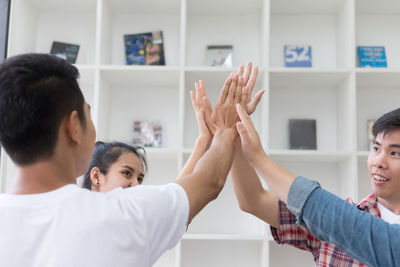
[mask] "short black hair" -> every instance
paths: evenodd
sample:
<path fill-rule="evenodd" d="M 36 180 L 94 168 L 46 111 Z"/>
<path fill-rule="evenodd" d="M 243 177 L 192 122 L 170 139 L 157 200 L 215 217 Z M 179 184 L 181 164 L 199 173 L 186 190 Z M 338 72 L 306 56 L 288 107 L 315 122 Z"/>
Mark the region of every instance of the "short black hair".
<path fill-rule="evenodd" d="M 386 135 L 389 131 L 400 129 L 400 108 L 393 110 L 381 116 L 374 124 L 372 128 L 372 133 L 375 139 L 378 134 L 383 133 L 383 135 Z"/>
<path fill-rule="evenodd" d="M 77 68 L 60 58 L 46 54 L 23 54 L 6 59 L 0 66 L 0 143 L 13 161 L 20 166 L 32 164 L 52 157 L 58 140 L 58 132 L 62 121 L 65 116 L 76 110 L 81 123 L 85 130 L 84 98 L 77 81 L 79 74 Z"/>
<path fill-rule="evenodd" d="M 107 174 L 111 165 L 116 162 L 123 153 L 133 153 L 141 160 L 144 173 L 148 172 L 147 171 L 147 162 L 144 148 L 139 146 L 135 147 L 121 142 L 105 142 L 97 141 L 94 150 L 88 170 L 84 176 L 83 181 L 83 187 L 91 190 L 92 182 L 90 176 L 91 170 L 95 167 L 99 168 L 100 172 L 105 175 Z"/>

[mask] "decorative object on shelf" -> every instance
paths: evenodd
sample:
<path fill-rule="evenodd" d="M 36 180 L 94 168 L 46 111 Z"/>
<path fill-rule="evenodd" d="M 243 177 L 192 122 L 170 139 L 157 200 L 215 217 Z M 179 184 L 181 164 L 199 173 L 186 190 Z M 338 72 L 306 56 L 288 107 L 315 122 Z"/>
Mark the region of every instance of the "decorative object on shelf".
<path fill-rule="evenodd" d="M 386 58 L 385 47 L 381 46 L 358 46 L 358 53 L 359 57 L 360 67 L 367 67 L 382 68 L 386 68 L 387 66 L 387 62 Z"/>
<path fill-rule="evenodd" d="M 376 120 L 377 119 L 368 119 L 367 122 L 367 129 L 368 145 L 368 149 L 371 150 L 372 148 L 374 137 L 372 132 L 372 128 Z"/>
<path fill-rule="evenodd" d="M 316 119 L 289 119 L 290 143 L 290 149 L 314 150 L 317 148 L 316 139 Z"/>
<path fill-rule="evenodd" d="M 61 42 L 53 41 L 51 48 L 50 54 L 54 55 L 68 61 L 69 63 L 74 64 L 76 61 L 79 49 L 80 46 L 76 44 L 65 43 Z"/>
<path fill-rule="evenodd" d="M 163 142 L 162 137 L 162 127 L 160 123 L 152 121 L 144 121 L 136 120 L 138 121 L 134 121 L 133 132 L 133 144 L 136 145 L 147 147 L 162 147 Z"/>
<path fill-rule="evenodd" d="M 311 46 L 307 45 L 285 45 L 284 47 L 285 63 L 285 67 L 312 67 L 312 50 Z"/>
<path fill-rule="evenodd" d="M 205 65 L 207 66 L 232 67 L 233 67 L 233 46 L 231 45 L 209 45 L 206 50 L 205 59 Z"/>
<path fill-rule="evenodd" d="M 128 34 L 124 35 L 124 40 L 126 59 L 126 65 L 165 65 L 164 49 L 163 44 L 163 36 L 162 31 L 157 31 L 155 32 L 150 32 L 135 34 Z"/>

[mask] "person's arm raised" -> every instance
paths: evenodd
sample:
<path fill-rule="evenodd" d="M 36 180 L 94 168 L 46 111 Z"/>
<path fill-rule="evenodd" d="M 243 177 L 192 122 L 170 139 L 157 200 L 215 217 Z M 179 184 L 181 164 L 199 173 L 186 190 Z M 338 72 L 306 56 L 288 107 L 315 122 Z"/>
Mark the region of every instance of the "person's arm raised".
<path fill-rule="evenodd" d="M 238 91 L 242 90 L 243 84 L 243 79 L 237 73 L 232 78 L 228 79 L 223 88 L 218 102 L 215 107 L 213 113 L 213 122 L 216 128 L 215 134 L 209 149 L 198 161 L 191 174 L 180 176 L 175 182 L 183 187 L 188 196 L 190 209 L 189 214 L 188 223 L 211 201 L 217 197 L 224 185 L 232 163 L 234 148 L 233 144 L 237 134 L 235 127 L 236 123 L 239 119 L 235 110 L 236 104 L 240 103 L 240 98 L 236 97 Z"/>
<path fill-rule="evenodd" d="M 195 84 L 196 92 L 190 91 L 193 110 L 194 110 L 198 129 L 199 131 L 199 135 L 196 140 L 193 150 L 189 158 L 185 164 L 179 176 L 183 176 L 192 173 L 195 166 L 199 159 L 200 159 L 210 146 L 213 136 L 206 124 L 204 118 L 204 112 L 211 112 L 211 104 L 208 100 L 205 88 L 204 81 L 200 80 L 199 82 Z M 229 76 L 225 83 L 232 77 Z"/>
<path fill-rule="evenodd" d="M 237 111 L 241 121 L 236 124 L 239 133 L 242 145 L 243 154 L 249 162 L 261 175 L 270 187 L 277 195 L 281 200 L 287 203 L 287 196 L 291 185 L 295 178 L 295 176 L 268 157 L 264 151 L 257 132 L 250 118 L 241 105 L 237 105 Z"/>

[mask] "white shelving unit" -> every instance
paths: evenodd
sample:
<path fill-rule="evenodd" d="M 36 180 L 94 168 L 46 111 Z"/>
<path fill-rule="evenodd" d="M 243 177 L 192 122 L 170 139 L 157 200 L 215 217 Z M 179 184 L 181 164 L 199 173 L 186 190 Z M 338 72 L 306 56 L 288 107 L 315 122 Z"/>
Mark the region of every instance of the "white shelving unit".
<path fill-rule="evenodd" d="M 261 69 L 255 90 L 266 89 L 263 99 L 253 117 L 265 148 L 272 158 L 294 173 L 318 180 L 325 188 L 343 197 L 351 197 L 357 201 L 370 192 L 366 164 L 368 153 L 367 148 L 366 121 L 398 107 L 400 76 L 400 2 L 396 0 L 309 0 L 147 0 L 13 0 L 12 0 L 8 55 L 32 52 L 49 53 L 52 41 L 60 41 L 81 44 L 76 66 L 81 72 L 80 84 L 87 101 L 91 106 L 99 140 L 131 141 L 133 120 L 156 120 L 163 123 L 164 147 L 160 149 L 148 149 L 149 169 L 146 184 L 164 184 L 174 180 L 191 152 L 197 132 L 189 95 L 195 81 L 204 79 L 211 102 L 215 103 L 224 80 L 235 69 L 203 67 L 205 46 L 216 44 L 233 44 L 235 66 L 251 61 Z M 314 266 L 311 254 L 286 246 L 280 247 L 272 240 L 268 225 L 252 216 L 240 211 L 229 179 L 221 195 L 195 218 L 178 246 L 163 255 L 157 263 L 156 267 L 187 267 L 206 266 L 215 267 Z M 163 30 L 166 66 L 125 66 L 123 34 Z M 296 151 L 288 149 L 288 118 L 314 118 L 317 122 L 317 151 Z M 388 65 L 387 69 L 362 69 L 358 67 L 356 49 L 357 45 L 382 45 L 386 47 Z M 313 67 L 308 69 L 284 68 L 283 50 L 284 44 L 307 44 L 312 46 Z M 11 185 L 16 174 L 16 168 L 6 155 L 1 158 L 1 177 L 0 190 L 4 192 Z"/>

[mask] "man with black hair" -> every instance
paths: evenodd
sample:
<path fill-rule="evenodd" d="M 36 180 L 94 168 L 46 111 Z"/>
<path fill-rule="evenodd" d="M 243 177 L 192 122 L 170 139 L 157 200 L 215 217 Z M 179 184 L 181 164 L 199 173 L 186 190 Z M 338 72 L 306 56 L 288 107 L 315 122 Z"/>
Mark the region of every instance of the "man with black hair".
<path fill-rule="evenodd" d="M 368 167 L 372 186 L 373 194 L 369 195 L 356 206 L 350 204 L 321 189 L 318 183 L 309 180 L 302 177 L 296 177 L 268 157 L 263 149 L 257 133 L 250 119 L 244 110 L 239 106 L 237 107 L 241 120 L 237 126 L 241 141 L 241 151 L 237 150 L 236 154 L 241 153 L 241 157 L 246 159 L 242 164 L 242 171 L 253 170 L 247 173 L 246 179 L 239 179 L 238 170 L 232 170 L 232 177 L 239 203 L 242 209 L 270 223 L 274 238 L 278 243 L 289 244 L 308 251 L 312 252 L 317 266 L 377 266 L 399 266 L 400 230 L 400 108 L 385 114 L 376 121 L 373 127 L 374 142 L 368 158 Z M 262 188 L 253 168 L 258 171 L 274 192 L 267 191 Z M 379 221 L 376 217 L 384 219 Z"/>
<path fill-rule="evenodd" d="M 7 194 L 0 194 L 0 266 L 141 266 L 151 266 L 164 251 L 175 246 L 182 236 L 187 225 L 198 212 L 218 196 L 224 184 L 233 159 L 233 143 L 237 135 L 235 127 L 238 118 L 234 106 L 241 101 L 238 93 L 244 88 L 243 79 L 237 74 L 229 77 L 225 83 L 219 101 L 213 111 L 216 131 L 208 150 L 199 160 L 190 174 L 179 177 L 175 182 L 162 186 L 138 186 L 126 189 L 119 188 L 105 194 L 92 192 L 76 185 L 76 178 L 87 170 L 95 142 L 96 133 L 90 115 L 90 107 L 85 101 L 77 82 L 79 73 L 75 67 L 56 57 L 44 54 L 26 54 L 10 58 L 0 65 L 0 142 L 10 157 L 17 165 L 19 173 L 15 183 Z"/>

